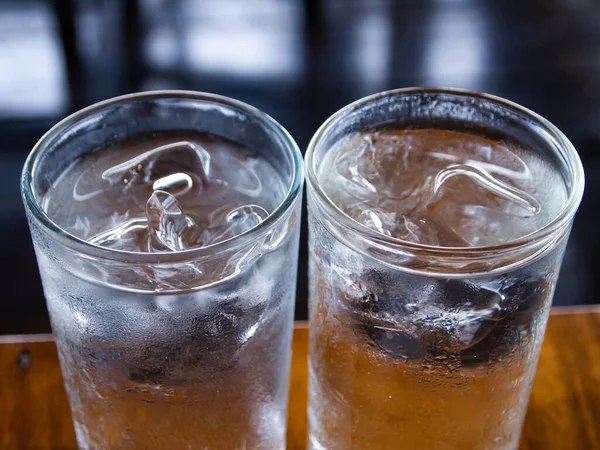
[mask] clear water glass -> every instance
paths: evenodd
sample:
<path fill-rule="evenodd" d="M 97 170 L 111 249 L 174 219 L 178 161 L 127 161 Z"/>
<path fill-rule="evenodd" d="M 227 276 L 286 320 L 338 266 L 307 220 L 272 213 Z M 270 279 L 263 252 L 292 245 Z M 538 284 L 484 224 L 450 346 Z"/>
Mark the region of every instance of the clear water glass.
<path fill-rule="evenodd" d="M 178 91 L 160 91 L 123 96 L 91 106 L 63 120 L 40 139 L 26 162 L 22 178 L 22 192 L 80 449 L 138 448 L 175 449 L 201 448 L 222 449 L 244 448 L 269 449 L 285 448 L 286 415 L 296 281 L 303 174 L 300 152 L 290 135 L 269 116 L 244 103 L 216 95 Z M 209 245 L 173 251 L 145 252 L 107 248 L 68 232 L 48 215 L 41 201 L 60 194 L 59 203 L 76 201 L 55 189 L 58 178 L 76 161 L 142 135 L 183 132 L 206 133 L 241 145 L 269 161 L 286 188 L 276 206 L 259 224 L 242 233 Z M 271 180 L 262 180 L 268 195 Z"/>

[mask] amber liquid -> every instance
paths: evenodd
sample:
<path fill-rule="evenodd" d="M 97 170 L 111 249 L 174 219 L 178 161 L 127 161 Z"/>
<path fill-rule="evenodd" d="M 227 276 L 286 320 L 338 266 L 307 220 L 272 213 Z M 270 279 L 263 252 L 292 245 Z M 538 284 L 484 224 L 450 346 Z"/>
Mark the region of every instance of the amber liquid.
<path fill-rule="evenodd" d="M 426 360 L 407 362 L 394 360 L 375 350 L 350 326 L 343 326 L 325 311 L 315 318 L 319 323 L 311 340 L 311 384 L 312 388 L 311 407 L 314 448 L 341 449 L 509 449 L 517 447 L 523 417 L 519 403 L 528 400 L 520 391 L 528 391 L 530 375 L 525 354 L 507 363 L 500 362 L 479 367 L 452 367 L 452 356 L 436 361 Z"/>

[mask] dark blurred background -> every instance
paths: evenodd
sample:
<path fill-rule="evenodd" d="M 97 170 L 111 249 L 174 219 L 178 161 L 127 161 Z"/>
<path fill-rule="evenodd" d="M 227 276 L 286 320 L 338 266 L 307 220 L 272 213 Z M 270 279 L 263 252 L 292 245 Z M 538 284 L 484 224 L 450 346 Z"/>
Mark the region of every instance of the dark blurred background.
<path fill-rule="evenodd" d="M 239 99 L 262 109 L 283 123 L 304 150 L 313 132 L 333 112 L 357 98 L 385 89 L 423 85 L 452 86 L 494 93 L 522 104 L 546 116 L 567 134 L 580 152 L 587 175 L 586 191 L 568 247 L 555 298 L 556 305 L 597 303 L 600 290 L 600 236 L 590 231 L 597 227 L 600 181 L 600 2 L 589 0 L 396 0 L 0 0 L 0 244 L 0 286 L 0 334 L 46 332 L 50 329 L 33 250 L 19 194 L 19 177 L 23 162 L 38 138 L 62 117 L 89 104 L 124 93 L 157 89 L 186 89 L 213 92 Z M 303 234 L 296 318 L 306 319 L 306 238 Z"/>

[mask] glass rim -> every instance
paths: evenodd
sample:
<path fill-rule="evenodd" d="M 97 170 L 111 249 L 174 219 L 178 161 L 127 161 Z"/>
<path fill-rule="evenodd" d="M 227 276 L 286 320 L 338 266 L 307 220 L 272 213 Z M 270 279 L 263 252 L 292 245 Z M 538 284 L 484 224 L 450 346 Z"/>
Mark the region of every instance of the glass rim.
<path fill-rule="evenodd" d="M 21 194 L 25 206 L 48 234 L 62 244 L 84 254 L 104 259 L 124 261 L 128 263 L 170 263 L 208 257 L 246 245 L 275 226 L 284 215 L 291 209 L 303 190 L 303 164 L 302 155 L 295 141 L 286 129 L 268 114 L 244 102 L 220 95 L 196 91 L 178 90 L 158 90 L 133 93 L 115 97 L 93 104 L 70 115 L 60 121 L 46 132 L 36 143 L 26 159 L 21 176 Z M 120 105 L 142 100 L 179 99 L 210 103 L 239 111 L 244 114 L 258 119 L 262 126 L 269 129 L 283 139 L 285 153 L 290 155 L 292 160 L 291 181 L 284 198 L 270 214 L 259 224 L 247 231 L 231 238 L 207 246 L 180 251 L 152 253 L 146 252 L 135 252 L 108 248 L 93 244 L 66 231 L 49 217 L 36 197 L 33 187 L 34 176 L 40 159 L 49 145 L 67 128 L 99 112 Z"/>
<path fill-rule="evenodd" d="M 350 103 L 333 114 L 321 125 L 311 139 L 305 157 L 305 166 L 307 185 L 317 197 L 318 202 L 322 204 L 335 220 L 349 230 L 385 246 L 410 252 L 424 253 L 429 256 L 448 256 L 469 258 L 497 253 L 504 253 L 519 249 L 562 232 L 573 217 L 582 199 L 584 188 L 584 171 L 579 155 L 570 140 L 554 125 L 542 116 L 519 104 L 495 95 L 456 88 L 432 87 L 410 87 L 384 91 L 367 96 Z M 322 189 L 316 174 L 317 170 L 315 156 L 321 142 L 331 128 L 349 114 L 375 101 L 392 96 L 415 94 L 445 94 L 459 97 L 483 100 L 522 114 L 542 127 L 556 142 L 564 153 L 569 172 L 572 176 L 572 187 L 568 193 L 568 199 L 564 207 L 551 221 L 534 231 L 518 238 L 499 244 L 483 246 L 463 247 L 443 247 L 411 242 L 382 234 L 365 226 L 348 215 L 337 206 Z"/>

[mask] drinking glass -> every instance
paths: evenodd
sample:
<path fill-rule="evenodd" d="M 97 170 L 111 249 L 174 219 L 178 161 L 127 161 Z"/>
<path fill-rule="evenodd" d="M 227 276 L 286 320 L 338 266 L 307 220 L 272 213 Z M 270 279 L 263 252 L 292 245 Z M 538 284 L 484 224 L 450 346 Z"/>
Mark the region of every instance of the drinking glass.
<path fill-rule="evenodd" d="M 338 111 L 322 125 L 311 141 L 305 160 L 308 181 L 310 310 L 309 383 L 309 445 L 310 449 L 500 449 L 517 448 L 558 274 L 573 218 L 583 193 L 584 179 L 581 163 L 571 143 L 553 124 L 526 108 L 494 96 L 457 90 L 415 88 L 385 92 L 364 98 Z M 508 137 L 558 172 L 567 190 L 567 200 L 563 209 L 533 233 L 496 245 L 469 247 L 443 247 L 396 239 L 373 230 L 352 219 L 323 191 L 322 180 L 336 168 L 318 171 L 334 145 L 354 132 L 366 132 L 383 127 L 394 129 L 422 128 L 467 131 L 494 137 Z"/>
<path fill-rule="evenodd" d="M 217 95 L 179 91 L 160 91 L 123 96 L 93 105 L 63 120 L 42 137 L 25 163 L 22 179 L 22 193 L 79 445 L 83 449 L 117 448 L 172 449 L 204 448 L 221 449 L 245 448 L 264 449 L 285 448 L 286 412 L 296 280 L 303 175 L 300 152 L 290 135 L 268 115 L 244 103 Z M 235 237 L 207 246 L 172 252 L 148 253 L 119 250 L 99 246 L 68 233 L 46 213 L 42 200 L 55 195 L 57 178 L 75 161 L 141 135 L 183 131 L 205 133 L 237 143 L 268 160 L 286 185 L 277 207 L 259 225 Z M 268 192 L 269 180 L 261 180 Z"/>

